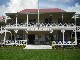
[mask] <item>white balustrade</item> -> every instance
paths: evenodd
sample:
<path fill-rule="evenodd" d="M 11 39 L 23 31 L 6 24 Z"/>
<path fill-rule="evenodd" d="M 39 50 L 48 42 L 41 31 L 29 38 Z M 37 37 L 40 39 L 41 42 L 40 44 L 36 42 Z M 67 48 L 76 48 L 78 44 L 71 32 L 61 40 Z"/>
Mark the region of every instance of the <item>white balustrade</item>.
<path fill-rule="evenodd" d="M 62 26 L 61 22 L 59 25 L 58 23 L 58 26 Z"/>
<path fill-rule="evenodd" d="M 80 31 L 80 26 L 76 26 L 76 31 Z"/>
<path fill-rule="evenodd" d="M 50 26 L 54 27 L 59 26 L 65 26 L 63 27 L 69 26 L 67 27 L 71 26 L 71 27 L 76 25 L 72 23 L 70 24 L 65 23 L 63 24 L 59 23 L 61 24 L 52 23 L 54 24 L 48 24 L 50 23 L 46 24 L 41 23 L 40 25 L 39 23 L 40 27 L 45 27 L 43 26 L 47 27 L 51 27 Z M 33 27 L 38 26 L 37 24 L 28 24 L 29 27 Z M 17 24 L 17 26 L 21 27 L 22 26 L 27 26 L 26 23 L 24 24 L 19 25 L 21 24 Z M 8 27 L 14 26 L 15 28 L 16 24 L 11 25 L 11 24 L 5 26 Z"/>
<path fill-rule="evenodd" d="M 52 45 L 54 45 L 55 44 L 56 46 L 56 41 L 52 41 Z"/>
<path fill-rule="evenodd" d="M 26 45 L 27 41 L 28 40 L 16 40 L 16 43 L 15 41 L 7 40 L 5 41 L 5 45 L 20 45 L 18 46 L 22 45 Z"/>
<path fill-rule="evenodd" d="M 62 44 L 62 41 L 59 41 L 58 44 Z"/>
<path fill-rule="evenodd" d="M 53 29 L 57 28 L 55 29 L 64 28 L 68 29 L 71 28 L 69 29 L 74 28 L 75 28 L 75 24 L 71 23 L 72 24 L 63 23 L 65 24 L 59 23 L 60 24 L 56 23 L 51 23 L 53 24 L 48 23 L 44 23 L 36 24 L 38 23 L 34 24 L 35 23 L 31 24 L 29 23 L 27 28 L 27 26 L 26 22 L 25 24 L 17 24 L 17 30 L 18 28 L 21 29 L 19 28 L 24 29 L 28 28 L 26 29 L 30 30 L 28 29 L 33 30 L 38 29 L 38 31 L 40 27 L 41 30 L 49 30 L 49 28 Z M 11 25 L 11 24 L 5 26 L 6 28 L 7 29 L 12 29 L 10 28 L 15 29 L 16 29 L 16 24 Z M 35 29 L 33 29 L 33 28 L 34 28 Z M 73 30 L 74 29 L 72 29 L 72 30 Z"/>
<path fill-rule="evenodd" d="M 64 41 L 64 43 L 61 41 L 56 42 L 58 41 L 52 41 L 52 46 L 59 45 L 76 45 L 76 42 L 74 41 Z"/>
<path fill-rule="evenodd" d="M 19 44 L 17 45 L 26 45 L 27 41 L 28 40 L 17 40 L 15 41 Z"/>

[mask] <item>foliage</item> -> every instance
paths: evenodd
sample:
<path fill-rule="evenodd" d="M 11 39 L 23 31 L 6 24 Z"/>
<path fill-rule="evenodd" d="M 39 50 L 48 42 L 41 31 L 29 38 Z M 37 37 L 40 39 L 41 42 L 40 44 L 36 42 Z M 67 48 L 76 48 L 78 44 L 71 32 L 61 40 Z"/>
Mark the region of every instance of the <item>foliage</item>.
<path fill-rule="evenodd" d="M 28 44 L 29 41 L 29 40 L 30 39 L 26 38 Z"/>

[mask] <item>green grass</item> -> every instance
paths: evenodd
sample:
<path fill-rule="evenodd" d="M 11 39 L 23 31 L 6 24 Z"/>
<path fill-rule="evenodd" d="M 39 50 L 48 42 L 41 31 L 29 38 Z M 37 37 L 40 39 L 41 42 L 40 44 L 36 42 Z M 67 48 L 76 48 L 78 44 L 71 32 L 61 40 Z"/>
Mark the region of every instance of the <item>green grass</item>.
<path fill-rule="evenodd" d="M 0 60 L 80 60 L 80 49 L 74 49 L 76 50 L 72 49 L 65 49 L 67 50 L 62 49 L 58 49 L 54 50 L 55 49 L 49 50 L 31 50 L 23 49 L 19 47 L 0 47 Z"/>

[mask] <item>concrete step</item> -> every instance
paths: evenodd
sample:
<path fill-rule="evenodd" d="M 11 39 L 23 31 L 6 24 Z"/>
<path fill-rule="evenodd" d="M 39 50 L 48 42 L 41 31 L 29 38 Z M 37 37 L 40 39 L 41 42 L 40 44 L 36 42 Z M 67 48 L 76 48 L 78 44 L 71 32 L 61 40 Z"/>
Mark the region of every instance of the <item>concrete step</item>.
<path fill-rule="evenodd" d="M 52 49 L 52 46 L 48 45 L 28 45 L 23 49 Z"/>

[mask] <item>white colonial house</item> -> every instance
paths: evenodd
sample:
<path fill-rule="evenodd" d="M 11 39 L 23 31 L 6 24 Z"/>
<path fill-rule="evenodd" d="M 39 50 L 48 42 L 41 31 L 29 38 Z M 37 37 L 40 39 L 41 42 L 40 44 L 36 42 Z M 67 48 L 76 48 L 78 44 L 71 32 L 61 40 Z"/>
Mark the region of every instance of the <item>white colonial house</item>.
<path fill-rule="evenodd" d="M 39 9 L 39 12 L 38 9 L 26 9 L 16 13 L 6 13 L 6 17 L 3 19 L 5 19 L 5 23 L 1 25 L 1 29 L 0 33 L 2 34 L 0 34 L 1 38 L 0 36 L 1 42 L 2 40 L 4 44 L 7 45 L 25 45 L 27 40 L 25 39 L 29 39 L 28 44 L 29 45 L 44 45 L 46 46 L 51 44 L 52 46 L 55 45 L 77 45 L 77 41 L 79 41 L 80 36 L 79 38 L 80 33 L 79 35 L 80 29 L 80 21 L 79 14 L 74 14 L 77 12 L 67 12 L 58 8 L 54 8 L 52 9 Z"/>

